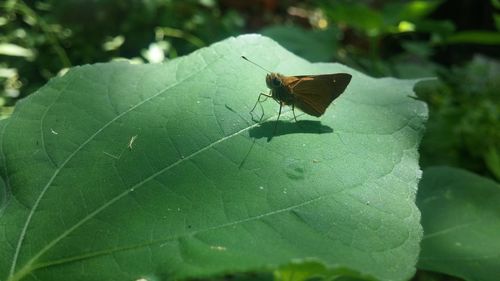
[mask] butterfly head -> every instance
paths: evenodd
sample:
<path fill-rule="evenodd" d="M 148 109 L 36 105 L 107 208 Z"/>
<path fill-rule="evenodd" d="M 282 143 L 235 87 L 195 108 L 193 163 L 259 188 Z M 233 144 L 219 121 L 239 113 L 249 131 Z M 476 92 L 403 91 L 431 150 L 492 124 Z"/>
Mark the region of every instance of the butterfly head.
<path fill-rule="evenodd" d="M 268 87 L 268 88 L 273 89 L 283 86 L 283 81 L 282 83 L 281 75 L 277 73 L 271 73 L 266 75 L 266 83 Z"/>

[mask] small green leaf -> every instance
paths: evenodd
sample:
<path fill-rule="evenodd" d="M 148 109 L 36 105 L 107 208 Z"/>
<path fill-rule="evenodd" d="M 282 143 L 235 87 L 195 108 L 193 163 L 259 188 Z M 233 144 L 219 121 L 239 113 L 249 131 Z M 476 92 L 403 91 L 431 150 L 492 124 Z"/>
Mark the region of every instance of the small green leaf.
<path fill-rule="evenodd" d="M 165 64 L 137 65 L 115 62 L 73 68 L 62 77 L 51 80 L 47 85 L 18 104 L 12 116 L 1 124 L 2 175 L 9 195 L 0 216 L 0 280 L 149 280 L 194 278 L 241 272 L 273 271 L 286 264 L 314 259 L 328 267 L 339 268 L 384 280 L 406 280 L 414 274 L 421 236 L 420 214 L 414 202 L 420 173 L 417 161 L 417 149 L 427 112 L 423 103 L 411 98 L 415 81 L 371 78 L 339 64 L 312 64 L 290 53 L 268 38 L 252 35 L 228 39 Z M 264 119 L 262 125 L 253 121 L 249 113 L 260 92 L 266 91 L 264 71 L 241 59 L 242 54 L 266 68 L 289 75 L 347 72 L 353 75 L 351 84 L 320 119 L 301 114 L 295 124 L 290 110 L 283 112 L 277 132 L 273 135 L 278 105 L 270 100 L 263 103 Z"/>
<path fill-rule="evenodd" d="M 472 44 L 495 45 L 500 45 L 500 35 L 498 31 L 464 31 L 453 34 L 446 38 L 445 42 L 449 44 Z"/>
<path fill-rule="evenodd" d="M 325 265 L 318 262 L 310 261 L 303 261 L 299 262 L 293 262 L 281 267 L 274 272 L 274 281 L 295 281 L 318 280 L 331 280 L 354 281 L 364 280 L 371 281 L 376 280 L 369 276 L 364 276 L 364 275 L 346 268 L 338 267 L 326 267 Z"/>
<path fill-rule="evenodd" d="M 369 36 L 377 36 L 384 31 L 384 28 L 386 28 L 382 14 L 371 8 L 366 5 L 361 4 L 349 3 L 341 3 L 333 2 L 332 8 L 327 10 L 327 15 L 331 17 L 334 21 L 344 23 L 355 28 L 365 32 Z"/>
<path fill-rule="evenodd" d="M 339 31 L 332 27 L 326 30 L 309 30 L 296 26 L 271 26 L 261 31 L 261 34 L 269 37 L 276 41 L 284 47 L 295 54 L 312 62 L 329 61 L 335 56 L 338 48 L 338 43 Z"/>
<path fill-rule="evenodd" d="M 486 281 L 496 281 L 500 275 L 500 235 L 500 185 L 488 179 L 478 176 L 467 171 L 443 166 L 425 169 L 422 181 L 420 182 L 417 203 L 422 212 L 422 223 L 425 235 L 422 241 L 422 250 L 418 264 L 419 268 L 461 277 L 467 280 Z"/>

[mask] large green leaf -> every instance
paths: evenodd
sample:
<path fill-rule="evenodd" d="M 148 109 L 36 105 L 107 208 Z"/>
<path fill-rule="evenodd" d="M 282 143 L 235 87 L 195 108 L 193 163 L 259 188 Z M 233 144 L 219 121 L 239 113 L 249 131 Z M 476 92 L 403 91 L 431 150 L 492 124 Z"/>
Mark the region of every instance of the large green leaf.
<path fill-rule="evenodd" d="M 9 196 L 0 219 L 0 279 L 17 280 L 94 280 L 132 280 L 142 278 L 165 279 L 199 277 L 231 272 L 268 271 L 290 263 L 315 260 L 329 267 L 387 280 L 405 280 L 414 273 L 421 237 L 420 214 L 414 202 L 420 172 L 417 162 L 417 149 L 426 115 L 426 105 L 410 97 L 415 81 L 371 78 L 338 64 L 312 64 L 297 57 L 265 37 L 250 35 L 226 40 L 165 64 L 149 65 L 131 65 L 127 63 L 109 63 L 73 68 L 65 76 L 55 79 L 19 104 L 1 134 L 3 174 Z M 241 59 L 242 54 L 271 70 L 289 74 L 310 74 L 345 72 L 353 74 L 351 85 L 321 119 L 300 115 L 296 124 L 289 110 L 282 115 L 276 134 L 272 138 L 278 105 L 270 100 L 263 103 L 264 124 L 254 123 L 249 113 L 259 93 L 266 90 L 263 70 Z"/>
<path fill-rule="evenodd" d="M 418 264 L 419 268 L 448 274 L 461 277 L 467 280 L 486 281 L 497 281 L 500 275 L 500 185 L 490 180 L 463 170 L 447 167 L 433 167 L 425 170 L 419 189 L 417 203 L 422 212 L 422 223 L 425 233 L 422 243 L 422 250 Z"/>

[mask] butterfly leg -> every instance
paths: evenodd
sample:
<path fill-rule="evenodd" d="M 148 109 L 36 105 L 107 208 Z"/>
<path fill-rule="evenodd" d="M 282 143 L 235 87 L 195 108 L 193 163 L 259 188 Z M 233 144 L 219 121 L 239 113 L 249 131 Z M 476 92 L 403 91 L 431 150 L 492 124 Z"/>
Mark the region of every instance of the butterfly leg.
<path fill-rule="evenodd" d="M 298 122 L 295 114 L 294 108 L 294 104 L 292 104 L 292 111 L 294 119 L 296 123 Z"/>
<path fill-rule="evenodd" d="M 276 119 L 274 128 L 273 135 L 275 135 L 277 131 L 277 129 L 279 118 L 281 114 L 282 110 L 282 105 L 284 104 L 280 103 L 279 111 L 277 119 Z"/>
<path fill-rule="evenodd" d="M 260 105 L 262 112 L 262 113 L 258 121 L 259 122 L 261 121 L 264 115 L 264 112 L 263 107 L 261 103 L 268 99 L 266 98 L 272 97 L 271 95 L 263 94 L 265 93 L 260 93 L 257 101 L 254 105 L 250 112 L 251 115 L 253 111 L 254 111 L 257 105 L 257 104 L 261 104 Z M 261 98 L 263 95 L 264 97 L 264 99 L 262 101 Z M 252 121 L 253 119 L 253 114 L 252 116 Z"/>
<path fill-rule="evenodd" d="M 292 104 L 292 111 L 295 122 L 295 123 L 299 128 L 304 129 L 303 125 L 302 127 L 301 124 L 302 123 L 299 123 L 296 117 L 294 109 L 294 107 L 295 109 L 294 104 Z"/>
<path fill-rule="evenodd" d="M 250 112 L 254 111 L 256 106 L 257 106 L 258 103 L 263 102 L 268 98 L 273 96 L 267 94 L 261 93 L 260 93 L 257 101 L 253 107 Z M 264 100 L 261 100 L 262 95 L 263 96 L 265 97 Z"/>

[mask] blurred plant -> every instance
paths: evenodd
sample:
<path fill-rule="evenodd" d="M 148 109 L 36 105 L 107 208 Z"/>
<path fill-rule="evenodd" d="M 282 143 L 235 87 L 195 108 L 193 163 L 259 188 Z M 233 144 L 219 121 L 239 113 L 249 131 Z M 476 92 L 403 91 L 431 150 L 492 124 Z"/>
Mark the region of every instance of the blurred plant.
<path fill-rule="evenodd" d="M 319 2 L 309 1 L 295 3 L 286 10 L 291 21 L 266 28 L 260 32 L 273 38 L 295 53 L 313 61 L 334 59 L 374 76 L 394 76 L 402 78 L 410 78 L 435 76 L 435 72 L 443 68 L 438 64 L 445 62 L 447 57 L 469 59 L 472 49 L 461 47 L 465 44 L 500 46 L 500 32 L 488 30 L 467 30 L 457 31 L 454 22 L 446 19 L 433 19 L 433 15 L 443 6 L 444 0 L 382 1 L 368 1 L 332 0 Z M 492 18 L 496 15 L 490 12 Z"/>
<path fill-rule="evenodd" d="M 430 20 L 429 15 L 438 8 L 443 1 L 386 1 L 382 2 L 364 1 L 353 2 L 346 0 L 342 1 L 324 1 L 322 8 L 329 21 L 337 23 L 342 29 L 344 33 L 345 52 L 338 57 L 343 61 L 375 76 L 395 76 L 404 78 L 428 76 L 432 76 L 438 66 L 430 60 L 433 53 L 432 45 L 443 40 L 447 36 L 453 33 L 454 27 L 451 22 Z"/>
<path fill-rule="evenodd" d="M 446 164 L 454 166 L 460 166 L 479 173 L 492 175 L 500 181 L 500 95 L 498 91 L 500 87 L 500 62 L 481 56 L 477 56 L 464 67 L 454 67 L 449 71 L 439 71 L 440 80 L 420 84 L 417 90 L 419 97 L 426 101 L 430 108 L 430 118 L 427 125 L 427 132 L 422 142 L 421 149 L 421 162 L 423 166 Z"/>
<path fill-rule="evenodd" d="M 122 58 L 130 59 L 136 62 L 146 61 L 151 62 L 158 62 L 191 52 L 210 43 L 238 33 L 243 29 L 244 21 L 241 15 L 231 10 L 222 11 L 217 2 L 212 0 L 196 0 L 182 1 L 160 0 L 145 1 L 97 0 L 82 1 L 74 0 L 57 0 L 39 1 L 7 0 L 0 3 L 0 86 L 0 104 L 3 105 L 1 115 L 6 116 L 17 99 L 28 95 L 62 70 L 74 65 L 107 61 Z"/>
<path fill-rule="evenodd" d="M 59 38 L 66 36 L 65 32 L 61 32 L 60 26 L 48 24 L 45 20 L 38 17 L 34 10 L 21 1 L 8 0 L 0 4 L 0 9 L 2 15 L 0 18 L 0 28 L 2 31 L 0 37 L 0 57 L 2 60 L 0 63 L 0 83 L 4 86 L 0 88 L 0 97 L 2 106 L 2 110 L 0 114 L 2 117 L 8 115 L 12 110 L 11 106 L 14 100 L 25 95 L 23 91 L 35 89 L 26 85 L 32 80 L 44 80 L 53 76 L 56 72 L 51 72 L 43 65 L 50 65 L 56 63 L 60 65 L 59 69 L 71 66 L 68 57 L 61 45 Z M 43 10 L 47 7 L 42 3 L 38 3 L 39 8 Z M 37 83 L 36 87 L 41 84 Z"/>
<path fill-rule="evenodd" d="M 453 33 L 454 28 L 452 22 L 428 20 L 429 14 L 437 8 L 442 1 L 355 1 L 342 0 L 340 1 L 331 1 L 296 3 L 288 8 L 287 12 L 292 21 L 265 28 L 260 32 L 276 40 L 295 53 L 313 61 L 337 60 L 375 76 L 395 76 L 404 78 L 428 76 L 433 76 L 439 66 L 430 59 L 434 54 L 433 45 L 443 41 L 447 35 Z"/>

